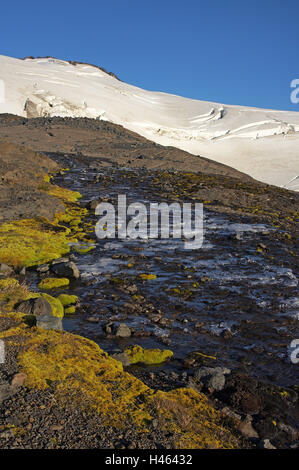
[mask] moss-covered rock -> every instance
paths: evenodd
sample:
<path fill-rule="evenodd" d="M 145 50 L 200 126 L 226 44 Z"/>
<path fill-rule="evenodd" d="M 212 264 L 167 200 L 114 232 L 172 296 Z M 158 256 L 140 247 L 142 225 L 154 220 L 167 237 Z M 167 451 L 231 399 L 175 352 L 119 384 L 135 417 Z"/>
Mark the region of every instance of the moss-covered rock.
<path fill-rule="evenodd" d="M 76 304 L 78 300 L 78 296 L 75 295 L 61 294 L 57 297 L 65 308 L 65 306 L 67 306 Z"/>
<path fill-rule="evenodd" d="M 145 349 L 137 345 L 135 345 L 128 348 L 123 352 L 129 357 L 131 364 L 139 363 L 148 364 L 146 365 L 154 364 L 158 364 L 162 363 L 173 356 L 173 352 L 169 350 L 153 349 Z"/>
<path fill-rule="evenodd" d="M 65 278 L 44 278 L 46 279 L 42 279 L 38 285 L 39 288 L 41 289 L 48 290 L 55 289 L 68 286 L 70 282 L 69 279 Z"/>
<path fill-rule="evenodd" d="M 74 314 L 76 310 L 75 306 L 71 306 L 64 309 L 65 314 Z"/>
<path fill-rule="evenodd" d="M 51 295 L 44 293 L 42 293 L 41 296 L 45 298 L 50 304 L 52 308 L 52 315 L 59 318 L 63 318 L 64 314 L 64 308 L 62 304 L 59 299 L 51 296 Z"/>

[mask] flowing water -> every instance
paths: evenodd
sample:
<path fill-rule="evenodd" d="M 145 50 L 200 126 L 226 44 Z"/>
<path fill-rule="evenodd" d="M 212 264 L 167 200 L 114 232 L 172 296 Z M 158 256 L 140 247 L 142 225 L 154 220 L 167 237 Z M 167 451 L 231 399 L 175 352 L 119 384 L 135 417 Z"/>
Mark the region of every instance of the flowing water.
<path fill-rule="evenodd" d="M 200 351 L 205 354 L 217 356 L 218 363 L 231 369 L 241 368 L 254 375 L 284 385 L 298 384 L 298 366 L 291 364 L 289 346 L 292 340 L 299 337 L 298 326 L 299 307 L 298 280 L 294 267 L 287 259 L 284 245 L 272 240 L 271 233 L 275 228 L 215 213 L 204 208 L 204 242 L 202 248 L 195 250 L 185 250 L 183 240 L 175 239 L 163 240 L 159 239 L 133 240 L 127 239 L 95 240 L 95 249 L 85 254 L 74 254 L 75 262 L 80 270 L 82 281 L 74 283 L 68 291 L 79 296 L 81 305 L 74 315 L 64 318 L 63 325 L 65 330 L 78 333 L 97 341 L 101 347 L 109 352 L 119 351 L 131 344 L 172 349 L 176 358 L 172 367 L 179 367 L 183 359 L 192 351 Z M 129 202 L 156 202 L 167 201 L 155 192 L 151 185 L 152 176 L 158 172 L 111 168 L 96 170 L 88 167 L 82 163 L 75 163 L 65 175 L 55 177 L 55 183 L 82 192 L 82 205 L 95 198 L 115 203 L 119 194 L 126 194 Z M 125 323 L 132 329 L 133 335 L 126 340 L 105 334 L 105 325 L 110 322 Z M 142 280 L 139 276 L 143 273 L 156 274 L 156 280 Z M 267 246 L 268 254 L 260 252 L 257 248 L 260 242 Z M 72 160 L 63 162 L 68 166 L 72 166 Z M 97 216 L 91 215 L 91 221 L 96 222 Z"/>

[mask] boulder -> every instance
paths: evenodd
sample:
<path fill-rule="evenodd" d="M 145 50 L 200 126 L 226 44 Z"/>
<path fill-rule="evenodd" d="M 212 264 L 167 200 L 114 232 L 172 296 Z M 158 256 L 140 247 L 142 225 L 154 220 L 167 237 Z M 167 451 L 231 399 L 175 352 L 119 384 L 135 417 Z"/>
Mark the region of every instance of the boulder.
<path fill-rule="evenodd" d="M 37 326 L 46 330 L 53 329 L 60 331 L 62 330 L 62 319 L 54 315 L 53 314 L 53 310 L 51 304 L 43 297 L 37 297 L 39 298 L 30 299 L 26 301 L 21 302 L 18 306 L 17 311 L 30 315 L 34 316 L 36 320 L 36 326 Z"/>
<path fill-rule="evenodd" d="M 69 262 L 64 262 L 55 264 L 51 266 L 51 270 L 58 276 L 69 278 L 77 279 L 80 277 L 80 273 L 76 265 L 73 261 L 67 261 Z"/>
<path fill-rule="evenodd" d="M 131 331 L 129 327 L 124 323 L 122 323 L 117 326 L 115 326 L 112 330 L 116 337 L 127 338 L 131 336 Z"/>
<path fill-rule="evenodd" d="M 39 298 L 30 299 L 22 302 L 18 305 L 17 310 L 19 312 L 25 313 L 25 314 L 37 316 L 46 315 L 51 315 L 52 311 L 52 308 L 49 302 L 43 297 L 37 297 Z"/>
<path fill-rule="evenodd" d="M 50 314 L 51 315 L 44 315 L 37 317 L 37 321 L 36 326 L 45 330 L 54 330 L 61 331 L 63 330 L 62 325 L 62 319 L 54 316 Z"/>

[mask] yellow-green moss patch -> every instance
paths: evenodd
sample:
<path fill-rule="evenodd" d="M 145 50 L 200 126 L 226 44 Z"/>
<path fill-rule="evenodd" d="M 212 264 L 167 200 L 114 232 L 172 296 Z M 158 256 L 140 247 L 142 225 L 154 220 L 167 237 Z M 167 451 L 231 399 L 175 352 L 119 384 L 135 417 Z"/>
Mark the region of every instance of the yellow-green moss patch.
<path fill-rule="evenodd" d="M 66 314 L 74 314 L 76 310 L 75 306 L 71 306 L 66 308 L 65 307 L 64 312 Z"/>
<path fill-rule="evenodd" d="M 0 225 L 0 258 L 1 262 L 7 263 L 16 267 L 27 267 L 45 263 L 62 256 L 70 251 L 68 235 L 70 234 L 70 230 L 45 220 L 24 219 L 19 221 L 8 222 Z"/>
<path fill-rule="evenodd" d="M 0 307 L 6 311 L 10 311 L 13 309 L 14 305 L 21 301 L 26 300 L 32 296 L 30 292 L 25 284 L 20 284 L 16 279 L 12 278 L 0 280 L 0 301 L 6 303 Z"/>
<path fill-rule="evenodd" d="M 42 289 L 48 290 L 58 288 L 64 287 L 69 285 L 69 279 L 65 278 L 44 278 L 46 279 L 42 279 L 38 285 L 39 288 Z"/>
<path fill-rule="evenodd" d="M 77 300 L 78 302 L 78 298 L 76 295 L 60 294 L 57 298 L 59 299 L 63 306 L 67 306 L 71 305 L 76 304 Z"/>
<path fill-rule="evenodd" d="M 180 389 L 169 392 L 156 392 L 128 373 L 124 372 L 121 363 L 112 359 L 92 341 L 73 334 L 51 331 L 44 331 L 37 328 L 33 328 L 24 332 L 25 345 L 18 358 L 21 371 L 28 375 L 25 384 L 28 388 L 46 389 L 51 386 L 56 400 L 67 406 L 73 406 L 101 415 L 104 425 L 115 426 L 120 428 L 132 424 L 142 432 L 149 432 L 149 424 L 153 418 L 159 419 L 159 426 L 175 436 L 175 448 L 229 448 L 235 446 L 237 442 L 227 429 L 221 426 L 221 415 L 209 402 L 205 396 L 191 389 Z"/>
<path fill-rule="evenodd" d="M 158 364 L 163 362 L 173 356 L 173 352 L 169 350 L 151 349 L 145 349 L 137 345 L 135 345 L 130 347 L 125 350 L 126 355 L 128 356 L 132 364 L 139 363 L 143 363 L 148 365 L 153 364 Z"/>
<path fill-rule="evenodd" d="M 81 254 L 85 254 L 89 252 L 94 249 L 95 249 L 95 246 L 78 246 L 74 245 L 73 248 L 77 253 Z"/>
<path fill-rule="evenodd" d="M 45 298 L 50 304 L 52 309 L 52 315 L 59 318 L 63 318 L 64 314 L 64 308 L 62 304 L 58 298 L 53 297 L 48 294 L 44 293 L 42 293 L 41 296 Z"/>
<path fill-rule="evenodd" d="M 57 197 L 62 200 L 66 202 L 73 203 L 78 201 L 82 196 L 79 192 L 72 191 L 68 189 L 54 185 L 49 185 L 48 189 L 46 191 L 48 194 Z"/>
<path fill-rule="evenodd" d="M 143 273 L 139 275 L 139 278 L 143 280 L 153 280 L 157 278 L 156 274 L 149 274 Z"/>

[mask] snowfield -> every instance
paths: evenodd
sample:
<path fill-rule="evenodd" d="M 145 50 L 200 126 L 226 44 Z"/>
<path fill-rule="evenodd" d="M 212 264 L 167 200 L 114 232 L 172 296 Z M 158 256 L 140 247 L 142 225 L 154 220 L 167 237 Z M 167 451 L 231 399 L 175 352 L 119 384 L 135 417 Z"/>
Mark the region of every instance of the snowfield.
<path fill-rule="evenodd" d="M 21 60 L 0 55 L 0 80 L 4 81 L 5 101 L 0 100 L 0 113 L 11 113 L 27 117 L 48 116 L 61 116 L 97 118 L 119 124 L 159 144 L 175 146 L 196 155 L 200 155 L 233 167 L 261 181 L 299 191 L 299 112 L 279 111 L 228 105 L 204 101 L 194 100 L 160 92 L 150 92 L 122 82 L 94 66 L 82 64 L 73 65 L 67 62 L 51 58 Z"/>

